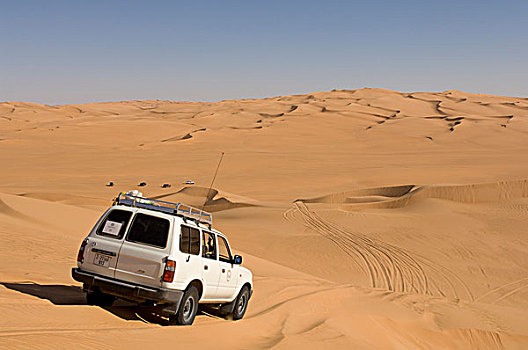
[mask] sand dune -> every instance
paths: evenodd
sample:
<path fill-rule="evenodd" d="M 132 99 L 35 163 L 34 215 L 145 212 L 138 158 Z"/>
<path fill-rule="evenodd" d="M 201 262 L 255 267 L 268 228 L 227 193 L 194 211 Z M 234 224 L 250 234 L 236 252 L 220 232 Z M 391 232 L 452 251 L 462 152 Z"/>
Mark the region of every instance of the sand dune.
<path fill-rule="evenodd" d="M 245 197 L 219 191 L 213 188 L 210 189 L 205 187 L 195 186 L 186 186 L 177 191 L 152 197 L 156 199 L 161 199 L 165 201 L 180 202 L 195 206 L 214 213 L 220 211 L 237 208 L 258 206 L 265 205 L 264 203 Z"/>
<path fill-rule="evenodd" d="M 371 188 L 335 193 L 311 199 L 300 199 L 296 201 L 307 203 L 354 204 L 347 206 L 340 206 L 341 209 L 346 209 L 350 210 L 370 208 L 396 208 L 403 207 L 425 198 L 435 198 L 468 203 L 495 202 L 505 201 L 520 198 L 528 197 L 528 180 L 514 180 L 492 183 L 456 185 L 429 185 L 421 186 L 409 185 Z"/>
<path fill-rule="evenodd" d="M 381 89 L 334 90 L 262 99 L 229 100 L 218 102 L 131 101 L 52 106 L 21 102 L 0 102 L 0 282 L 0 343 L 2 348 L 123 348 L 140 349 L 177 343 L 180 347 L 256 348 L 431 349 L 528 349 L 528 248 L 526 241 L 528 206 L 528 98 L 463 93 L 458 91 L 403 93 Z M 201 313 L 193 327 L 165 327 L 166 320 L 126 302 L 107 308 L 87 306 L 79 285 L 69 277 L 81 240 L 118 193 L 136 188 L 149 197 L 201 206 L 214 213 L 214 226 L 229 235 L 232 245 L 255 275 L 255 292 L 244 320 L 234 323 Z M 226 153 L 213 189 L 208 189 L 221 152 Z"/>

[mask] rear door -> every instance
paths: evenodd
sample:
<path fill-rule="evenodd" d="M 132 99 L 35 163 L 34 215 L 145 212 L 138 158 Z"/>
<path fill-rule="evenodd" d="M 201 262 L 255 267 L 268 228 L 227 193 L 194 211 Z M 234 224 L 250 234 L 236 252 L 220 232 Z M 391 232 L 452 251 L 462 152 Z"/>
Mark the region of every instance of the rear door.
<path fill-rule="evenodd" d="M 177 260 L 175 277 L 174 279 L 175 287 L 185 289 L 189 282 L 195 279 L 201 279 L 202 267 L 202 259 L 200 254 L 201 248 L 200 240 L 201 232 L 193 223 L 182 223 L 180 228 L 179 241 L 179 254 L 171 254 L 172 257 Z M 177 239 L 176 230 L 174 239 Z"/>
<path fill-rule="evenodd" d="M 227 239 L 220 235 L 217 235 L 218 239 L 219 263 L 221 273 L 220 273 L 217 293 L 219 298 L 226 298 L 231 299 L 235 297 L 236 288 L 238 277 L 236 273 L 235 265 L 232 264 L 232 255 Z"/>
<path fill-rule="evenodd" d="M 105 213 L 100 221 L 93 230 L 89 238 L 84 254 L 84 260 L 80 268 L 85 271 L 94 273 L 99 275 L 114 278 L 118 256 L 124 237 L 134 211 L 123 208 L 112 208 Z"/>
<path fill-rule="evenodd" d="M 218 281 L 220 274 L 220 268 L 218 260 L 216 238 L 216 234 L 204 230 L 202 233 L 202 258 L 203 268 L 202 277 L 204 285 L 203 299 L 212 300 L 218 299 L 217 294 Z"/>
<path fill-rule="evenodd" d="M 174 223 L 174 218 L 170 216 L 159 213 L 154 213 L 140 209 L 134 217 L 119 253 L 119 257 L 114 278 L 147 286 L 157 287 L 161 287 L 161 279 L 164 268 L 164 260 L 169 255 L 172 236 L 171 234 Z"/>

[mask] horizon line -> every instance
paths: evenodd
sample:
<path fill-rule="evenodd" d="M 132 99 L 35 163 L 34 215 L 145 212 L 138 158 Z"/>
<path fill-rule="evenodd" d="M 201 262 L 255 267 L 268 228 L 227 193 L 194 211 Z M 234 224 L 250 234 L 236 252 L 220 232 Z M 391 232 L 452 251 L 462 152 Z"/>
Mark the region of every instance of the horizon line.
<path fill-rule="evenodd" d="M 238 97 L 215 100 L 199 100 L 183 99 L 179 100 L 152 98 L 136 98 L 117 100 L 98 100 L 74 103 L 66 103 L 50 104 L 41 102 L 17 100 L 0 100 L 0 103 L 29 103 L 52 107 L 56 107 L 74 105 L 80 105 L 104 103 L 138 102 L 145 101 L 172 102 L 201 103 L 219 103 L 228 101 L 247 100 L 262 100 L 274 98 L 278 98 L 288 96 L 300 96 L 326 92 L 340 92 L 364 90 L 382 90 L 394 93 L 403 94 L 432 93 L 460 92 L 460 93 L 476 95 L 484 95 L 502 97 L 528 99 L 528 95 L 524 96 L 516 96 L 496 94 L 484 92 L 470 92 L 452 88 L 446 90 L 436 91 L 402 91 L 380 87 L 363 87 L 361 88 L 350 89 L 342 88 L 336 88 L 329 90 L 320 90 L 301 93 L 294 93 L 278 95 L 272 95 L 261 97 Z"/>

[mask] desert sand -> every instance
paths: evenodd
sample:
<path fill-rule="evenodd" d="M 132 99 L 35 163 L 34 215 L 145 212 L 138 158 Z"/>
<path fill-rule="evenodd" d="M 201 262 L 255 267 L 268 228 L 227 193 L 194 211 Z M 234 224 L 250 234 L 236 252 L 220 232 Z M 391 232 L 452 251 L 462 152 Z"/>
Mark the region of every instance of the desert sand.
<path fill-rule="evenodd" d="M 322 348 L 367 349 L 528 349 L 528 99 L 449 91 L 437 93 L 407 93 L 378 89 L 359 89 L 267 98 L 208 102 L 134 101 L 52 106 L 21 102 L 0 102 L 0 347 L 20 349 L 103 349 L 187 348 L 252 349 L 259 348 L 318 349 Z M 118 192 L 137 188 L 147 196 L 199 205 L 206 201 L 206 209 L 214 213 L 215 227 L 227 234 L 235 250 L 254 273 L 254 294 L 244 320 L 234 322 L 200 314 L 192 327 L 166 327 L 163 321 L 123 301 L 107 309 L 87 305 L 79 284 L 69 277 L 80 243 Z M 226 152 L 212 192 L 207 191 L 221 152 Z M 162 183 L 172 183 L 172 188 L 161 188 Z"/>

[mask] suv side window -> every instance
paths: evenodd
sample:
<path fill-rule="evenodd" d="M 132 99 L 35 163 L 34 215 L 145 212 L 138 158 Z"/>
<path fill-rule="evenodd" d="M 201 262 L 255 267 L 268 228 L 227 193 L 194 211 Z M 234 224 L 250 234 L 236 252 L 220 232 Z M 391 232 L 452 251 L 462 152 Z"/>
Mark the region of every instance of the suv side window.
<path fill-rule="evenodd" d="M 228 243 L 227 242 L 225 238 L 221 236 L 218 236 L 219 256 L 219 260 L 225 262 L 230 263 L 232 262 L 232 258 Z"/>
<path fill-rule="evenodd" d="M 169 220 L 161 218 L 140 213 L 137 213 L 135 217 L 128 234 L 125 240 L 137 243 L 149 245 L 160 248 L 166 248 L 170 224 Z"/>
<path fill-rule="evenodd" d="M 128 225 L 130 219 L 132 215 L 132 212 L 124 210 L 115 209 L 110 211 L 106 217 L 101 223 L 97 229 L 96 234 L 99 235 L 113 238 L 118 239 L 122 238 Z"/>
<path fill-rule="evenodd" d="M 216 247 L 215 236 L 214 234 L 209 232 L 203 231 L 203 244 L 202 257 L 216 260 Z"/>
<path fill-rule="evenodd" d="M 198 255 L 200 251 L 200 233 L 198 229 L 182 225 L 181 227 L 180 246 L 180 251 L 189 254 Z"/>

